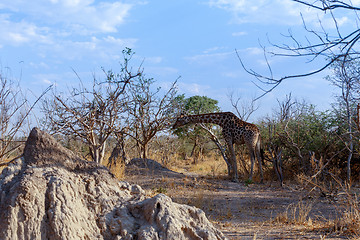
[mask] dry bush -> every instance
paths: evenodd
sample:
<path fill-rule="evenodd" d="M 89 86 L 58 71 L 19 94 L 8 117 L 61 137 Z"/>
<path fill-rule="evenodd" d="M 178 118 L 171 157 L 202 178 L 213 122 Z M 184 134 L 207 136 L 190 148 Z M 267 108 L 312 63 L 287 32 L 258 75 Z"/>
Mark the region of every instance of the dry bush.
<path fill-rule="evenodd" d="M 203 209 L 205 208 L 206 200 L 207 200 L 204 193 L 204 190 L 196 190 L 198 191 L 194 191 L 192 196 L 188 199 L 187 204 L 190 205 L 194 206 L 198 208 Z"/>
<path fill-rule="evenodd" d="M 339 217 L 329 222 L 328 229 L 329 232 L 333 232 L 338 234 L 347 235 L 355 239 L 359 239 L 360 235 L 360 210 L 359 199 L 356 194 L 351 194 L 349 190 L 345 190 L 345 199 L 346 203 L 343 210 L 341 212 Z"/>
<path fill-rule="evenodd" d="M 204 175 L 214 177 L 218 177 L 222 176 L 227 175 L 227 166 L 224 160 L 218 156 L 214 155 L 206 157 L 201 161 L 199 161 L 195 164 L 191 164 L 189 168 L 189 171 L 193 172 L 200 175 Z"/>
<path fill-rule="evenodd" d="M 150 144 L 149 148 L 148 155 L 150 159 L 154 159 L 158 161 L 165 167 L 170 168 L 174 165 L 176 166 L 176 163 L 174 164 L 179 157 L 179 150 L 180 146 L 177 138 L 172 137 L 174 136 L 168 135 L 163 135 L 161 136 L 156 136 Z"/>
<path fill-rule="evenodd" d="M 109 159 L 110 153 L 106 153 L 104 159 L 101 164 L 105 166 L 108 166 L 110 171 L 114 176 L 120 180 L 123 180 L 125 177 L 125 163 L 121 161 L 117 161 L 109 167 Z M 89 160 L 91 160 L 90 158 Z"/>
<path fill-rule="evenodd" d="M 278 214 L 272 221 L 276 223 L 293 224 L 308 226 L 312 226 L 312 220 L 310 217 L 310 213 L 312 209 L 313 205 L 313 203 L 303 202 L 305 201 L 300 201 L 296 204 L 290 204 L 284 212 Z"/>
<path fill-rule="evenodd" d="M 337 209 L 335 218 L 321 219 L 314 221 L 310 218 L 310 213 L 312 209 L 312 206 L 315 200 L 311 203 L 305 203 L 301 201 L 295 205 L 290 205 L 285 212 L 278 214 L 273 221 L 277 223 L 294 224 L 302 225 L 313 230 L 322 231 L 330 234 L 334 234 L 349 237 L 349 239 L 359 239 L 360 235 L 360 209 L 359 198 L 354 189 L 351 189 L 349 185 L 345 184 L 340 180 L 331 174 L 331 178 L 326 177 L 322 178 L 311 176 L 307 176 L 304 174 L 300 174 L 296 176 L 299 184 L 302 188 L 307 190 L 307 196 L 314 198 L 320 197 L 324 198 L 324 197 L 334 204 L 334 208 Z"/>
<path fill-rule="evenodd" d="M 110 169 L 110 171 L 113 175 L 114 173 L 114 176 L 120 180 L 123 180 L 125 177 L 125 164 L 123 163 L 118 163 L 114 164 Z"/>

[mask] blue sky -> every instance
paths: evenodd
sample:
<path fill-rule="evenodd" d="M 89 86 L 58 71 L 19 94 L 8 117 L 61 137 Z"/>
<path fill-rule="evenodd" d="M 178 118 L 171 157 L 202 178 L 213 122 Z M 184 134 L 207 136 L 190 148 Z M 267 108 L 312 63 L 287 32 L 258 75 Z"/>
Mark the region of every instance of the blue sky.
<path fill-rule="evenodd" d="M 310 27 L 318 28 L 318 19 L 322 21 L 323 26 L 331 32 L 335 30 L 330 17 L 289 0 L 186 0 L 178 1 L 152 0 L 146 1 L 128 0 L 111 1 L 89 0 L 1 0 L 0 5 L 0 61 L 2 72 L 9 77 L 21 80 L 21 85 L 31 94 L 39 95 L 43 89 L 54 83 L 59 87 L 68 87 L 77 82 L 73 69 L 79 74 L 84 82 L 91 82 L 93 73 L 101 77 L 101 68 L 118 70 L 122 49 L 130 46 L 136 53 L 136 63 L 144 61 L 144 70 L 147 76 L 155 78 L 158 84 L 165 87 L 178 78 L 179 93 L 184 93 L 188 96 L 197 95 L 204 95 L 218 100 L 223 111 L 232 111 L 228 96 L 231 91 L 245 101 L 263 92 L 252 83 L 257 81 L 242 69 L 235 53 L 236 48 L 248 67 L 264 73 L 267 69 L 259 42 L 271 49 L 267 39 L 279 43 L 288 41 L 281 35 L 287 33 L 289 29 L 303 40 L 305 34 L 300 16 L 300 11 Z M 276 105 L 276 98 L 283 99 L 290 91 L 297 99 L 304 99 L 324 110 L 333 99 L 334 88 L 327 83 L 323 78 L 328 72 L 297 80 L 289 80 L 259 101 L 260 107 L 256 116 L 261 117 L 269 113 Z M 300 73 L 314 69 L 321 64 L 321 60 L 306 64 L 304 59 L 284 58 L 271 58 L 269 60 L 273 67 L 274 75 L 279 76 Z M 357 26 L 352 16 L 342 12 L 336 16 L 342 30 L 349 31 Z"/>

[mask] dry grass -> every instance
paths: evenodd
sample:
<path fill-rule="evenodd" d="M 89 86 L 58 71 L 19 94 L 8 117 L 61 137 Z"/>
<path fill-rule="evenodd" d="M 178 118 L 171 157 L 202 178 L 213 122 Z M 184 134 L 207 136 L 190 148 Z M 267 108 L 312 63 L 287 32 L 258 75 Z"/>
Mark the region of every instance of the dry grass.
<path fill-rule="evenodd" d="M 326 223 L 320 228 L 325 231 L 330 233 L 334 233 L 340 235 L 345 235 L 349 237 L 349 238 L 360 239 L 360 209 L 359 198 L 356 192 L 356 187 L 351 188 L 348 184 L 344 183 L 338 178 L 333 174 L 329 174 L 328 179 L 326 180 L 319 180 L 316 178 L 310 178 L 307 176 L 301 175 L 297 176 L 298 183 L 305 188 L 308 189 L 308 196 L 316 194 L 326 196 L 329 200 L 333 202 L 335 210 L 337 208 L 338 216 L 333 219 L 327 219 Z"/>
<path fill-rule="evenodd" d="M 273 222 L 279 224 L 295 224 L 307 226 L 312 226 L 313 222 L 310 216 L 310 213 L 312 209 L 313 205 L 313 203 L 303 202 L 305 201 L 300 201 L 296 204 L 290 204 L 284 212 L 278 214 L 272 221 Z"/>
<path fill-rule="evenodd" d="M 217 202 L 219 200 L 214 198 L 216 190 L 216 183 L 213 183 L 206 180 L 206 178 L 199 178 L 189 177 L 183 176 L 185 177 L 176 181 L 175 182 L 173 178 L 163 177 L 162 178 L 152 182 L 150 189 L 147 190 L 147 195 L 151 197 L 157 195 L 158 193 L 162 193 L 166 194 L 173 199 L 173 201 L 183 204 L 185 204 L 199 208 L 205 211 L 210 219 L 210 220 L 217 221 L 231 220 L 233 216 L 231 208 L 228 202 L 221 206 L 220 208 Z"/>
<path fill-rule="evenodd" d="M 332 221 L 329 221 L 329 231 L 354 237 L 354 239 L 359 239 L 360 237 L 360 217 L 359 200 L 357 196 L 358 195 L 351 195 L 348 190 L 347 192 L 346 190 L 346 203 L 345 208 L 342 212 L 340 216 Z"/>
<path fill-rule="evenodd" d="M 114 176 L 120 180 L 123 180 L 125 177 L 125 164 L 123 163 L 118 163 L 116 164 L 110 168 L 110 171 L 113 175 L 114 173 Z"/>
<path fill-rule="evenodd" d="M 330 235 L 345 236 L 349 239 L 360 239 L 360 200 L 358 196 L 355 192 L 356 188 L 351 188 L 347 185 L 342 183 L 339 179 L 333 177 L 333 182 L 329 182 L 317 181 L 313 179 L 309 180 L 308 176 L 300 175 L 297 180 L 299 185 L 303 187 L 307 192 L 307 196 L 313 196 L 320 195 L 332 202 L 334 210 L 336 208 L 336 216 L 332 218 L 325 218 L 323 217 L 314 221 L 310 216 L 314 204 L 316 200 L 310 203 L 299 201 L 299 203 L 295 205 L 291 205 L 283 212 L 278 215 L 271 221 L 278 224 L 290 224 L 301 225 L 310 231 L 320 231 Z"/>
<path fill-rule="evenodd" d="M 209 158 L 200 162 L 196 164 L 191 164 L 189 168 L 188 167 L 188 171 L 201 175 L 205 175 L 213 177 L 222 176 L 227 174 L 227 168 L 226 164 L 222 159 L 214 158 Z"/>
<path fill-rule="evenodd" d="M 209 179 L 219 178 L 227 175 L 226 171 L 227 167 L 223 160 L 213 157 L 194 164 L 192 159 L 184 160 L 173 160 L 169 169 L 179 172 L 192 172 L 191 176 L 199 176 L 199 177 L 185 177 L 177 182 L 170 178 L 164 177 L 154 182 L 150 192 L 150 197 L 159 193 L 164 193 L 171 197 L 175 202 L 191 205 L 203 209 L 206 213 L 210 220 L 224 224 L 231 224 L 226 228 L 231 228 L 234 219 L 238 218 L 242 214 L 249 214 L 256 215 L 257 210 L 254 206 L 254 213 L 245 211 L 242 204 L 242 211 L 238 210 L 234 210 L 233 203 L 222 200 L 219 205 L 219 199 L 215 198 L 216 194 L 216 186 L 211 186 L 215 182 L 205 180 Z M 350 194 L 349 191 L 343 191 L 342 200 L 334 202 L 334 209 L 338 209 L 338 217 L 326 218 L 322 216 L 316 216 L 314 206 L 318 206 L 318 198 L 314 197 L 320 191 L 313 191 L 314 187 L 321 188 L 328 187 L 330 191 L 333 189 L 347 189 L 340 186 L 328 185 L 320 185 L 320 182 L 315 183 L 319 186 L 312 185 L 303 177 L 298 179 L 298 185 L 294 189 L 302 189 L 306 198 L 290 205 L 282 212 L 273 217 L 269 214 L 268 218 L 264 217 L 261 223 L 275 225 L 279 228 L 285 227 L 294 228 L 298 228 L 306 232 L 312 232 L 319 237 L 326 236 L 326 240 L 329 235 L 341 236 L 345 236 L 350 239 L 360 239 L 360 219 L 359 200 L 355 194 Z M 199 178 L 201 176 L 209 176 L 209 178 Z M 256 189 L 260 187 L 255 184 L 253 188 Z M 302 188 L 307 184 L 308 188 Z M 322 201 L 326 200 L 324 196 Z M 320 192 L 324 192 L 323 188 Z M 253 204 L 249 202 L 249 205 Z M 256 236 L 252 236 L 256 239 Z"/>
<path fill-rule="evenodd" d="M 333 219 L 319 219 L 313 218 L 311 213 L 314 209 L 314 204 L 316 200 L 310 201 L 308 199 L 291 204 L 283 211 L 272 218 L 270 214 L 258 224 L 269 224 L 281 226 L 300 226 L 309 231 L 318 231 L 328 234 L 345 235 L 350 239 L 360 239 L 360 219 L 359 198 L 348 190 L 342 186 L 327 185 L 316 182 L 317 186 L 309 184 L 309 181 L 303 176 L 298 176 L 298 185 L 303 186 L 307 185 L 311 188 L 307 191 L 312 191 L 313 187 L 322 188 L 321 192 L 325 192 L 325 186 L 328 192 L 332 192 L 336 188 L 344 189 L 342 201 L 333 204 L 339 204 L 339 216 Z M 245 205 L 239 205 L 240 210 L 234 210 L 233 203 L 216 199 L 216 187 L 198 177 L 194 178 L 189 178 L 185 177 L 178 183 L 171 178 L 164 177 L 158 181 L 152 182 L 153 186 L 148 192 L 148 196 L 153 196 L 159 193 L 164 193 L 171 197 L 174 201 L 194 206 L 204 210 L 207 214 L 210 220 L 222 222 L 225 227 L 231 228 L 233 224 L 233 219 L 237 218 L 241 215 L 249 213 L 243 209 Z M 193 176 L 209 176 L 209 178 L 221 178 L 227 175 L 227 168 L 226 164 L 222 158 L 214 155 L 202 160 L 195 164 L 193 159 L 183 160 L 174 155 L 166 161 L 165 167 L 177 172 L 191 172 Z M 118 179 L 122 180 L 126 178 L 125 168 L 124 164 L 119 163 L 113 166 L 110 170 Z M 271 167 L 265 170 L 265 178 L 269 180 L 275 178 Z M 108 156 L 105 156 L 103 165 L 107 165 Z M 248 174 L 243 170 L 242 176 L 246 179 Z M 157 156 L 149 156 L 149 158 L 157 160 Z M 257 172 L 255 172 L 254 180 L 257 181 Z M 256 233 L 252 239 L 257 238 Z M 249 163 L 247 158 L 245 165 Z M 252 211 L 257 212 L 256 207 Z M 163 164 L 160 158 L 158 161 Z M 239 167 L 241 170 L 241 163 Z"/>
<path fill-rule="evenodd" d="M 112 174 L 117 178 L 120 180 L 123 180 L 125 177 L 125 163 L 121 162 L 122 161 L 117 161 L 117 163 L 112 165 L 110 169 L 109 169 Z M 103 160 L 101 164 L 105 166 L 108 166 L 108 161 L 110 154 L 111 153 L 109 153 L 105 155 Z"/>

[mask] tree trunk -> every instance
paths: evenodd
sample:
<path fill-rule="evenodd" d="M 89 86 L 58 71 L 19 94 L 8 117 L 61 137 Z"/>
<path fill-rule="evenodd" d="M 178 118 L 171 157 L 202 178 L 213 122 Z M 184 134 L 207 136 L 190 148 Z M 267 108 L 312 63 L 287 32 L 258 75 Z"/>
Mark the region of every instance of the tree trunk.
<path fill-rule="evenodd" d="M 346 103 L 347 111 L 347 121 L 348 125 L 349 139 L 349 153 L 347 161 L 347 180 L 349 184 L 351 180 L 351 161 L 353 153 L 353 138 L 352 134 L 351 117 L 351 110 L 348 102 Z"/>
<path fill-rule="evenodd" d="M 226 147 L 222 146 L 222 145 L 216 135 L 209 129 L 203 124 L 200 124 L 200 126 L 210 134 L 211 138 L 210 138 L 215 144 L 218 148 L 223 158 L 227 165 L 228 171 L 228 176 L 231 177 L 231 176 L 232 170 L 233 172 L 232 165 L 230 163 L 229 158 L 226 153 Z"/>
<path fill-rule="evenodd" d="M 196 138 L 191 152 L 190 157 L 193 157 L 195 152 L 195 150 L 197 146 L 197 138 Z"/>
<path fill-rule="evenodd" d="M 90 148 L 90 153 L 93 160 L 99 164 L 100 164 L 104 161 L 103 160 L 105 153 L 105 151 L 106 141 L 101 145 L 100 146 L 92 145 Z"/>
<path fill-rule="evenodd" d="M 147 143 L 143 143 L 142 145 L 141 143 L 141 150 L 142 158 L 145 159 L 147 158 Z"/>
<path fill-rule="evenodd" d="M 190 157 L 193 157 L 194 161 L 193 160 L 193 164 L 196 164 L 197 162 L 197 156 L 195 156 L 195 152 L 196 148 L 198 145 L 198 139 L 196 136 L 195 141 L 195 142 L 191 152 Z"/>

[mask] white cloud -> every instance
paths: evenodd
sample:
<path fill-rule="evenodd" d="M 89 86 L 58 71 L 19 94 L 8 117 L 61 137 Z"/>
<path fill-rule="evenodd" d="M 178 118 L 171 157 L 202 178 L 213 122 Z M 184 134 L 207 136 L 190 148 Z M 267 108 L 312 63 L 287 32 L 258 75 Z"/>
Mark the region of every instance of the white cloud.
<path fill-rule="evenodd" d="M 31 62 L 30 61 L 29 66 L 36 69 L 49 69 L 49 65 L 43 62 L 35 63 L 36 62 Z"/>
<path fill-rule="evenodd" d="M 145 70 L 147 74 L 152 77 L 152 76 L 159 77 L 174 77 L 174 81 L 179 74 L 179 70 L 177 68 L 169 67 L 156 67 L 150 66 L 152 67 L 145 67 Z"/>
<path fill-rule="evenodd" d="M 116 38 L 112 36 L 107 36 L 102 38 L 92 37 L 90 39 L 82 41 L 75 41 L 63 39 L 63 40 L 56 42 L 56 44 L 47 46 L 43 48 L 44 54 L 51 52 L 55 52 L 57 56 L 64 59 L 71 60 L 90 59 L 90 57 L 93 59 L 101 59 L 110 61 L 115 60 L 122 58 L 121 51 L 126 47 L 133 48 L 138 39 L 124 39 Z"/>
<path fill-rule="evenodd" d="M 236 79 L 240 77 L 243 73 L 243 71 L 230 71 L 222 73 L 222 77 L 223 76 L 227 78 L 231 78 Z"/>
<path fill-rule="evenodd" d="M 51 41 L 47 34 L 48 29 L 46 28 L 37 27 L 36 25 L 24 21 L 16 22 L 11 22 L 8 15 L 0 15 L 0 32 L 5 33 L 0 35 L 0 43 L 4 45 L 6 44 L 13 45 L 20 45 L 24 43 L 33 42 L 49 43 Z"/>
<path fill-rule="evenodd" d="M 96 2 L 93 0 L 54 0 L 50 1 L 44 0 L 33 1 L 21 0 L 2 0 L 2 4 L 0 4 L 0 9 L 7 11 L 16 13 L 21 12 L 29 20 L 35 22 L 40 22 L 44 25 L 48 25 L 59 24 L 74 31 L 73 33 L 96 33 L 101 32 L 105 33 L 110 32 L 116 32 L 119 25 L 123 24 L 133 4 L 123 3 L 122 1 L 106 2 Z"/>
<path fill-rule="evenodd" d="M 295 3 L 290 0 L 260 0 L 256 1 L 248 0 L 211 0 L 207 3 L 212 7 L 216 7 L 231 12 L 233 15 L 233 21 L 237 23 L 247 23 L 251 22 L 258 23 L 273 23 L 293 24 L 293 19 L 289 19 L 289 17 L 294 17 L 295 14 L 298 19 L 299 15 L 299 7 L 296 8 L 294 7 Z M 300 21 L 296 19 L 297 23 Z"/>
<path fill-rule="evenodd" d="M 243 51 L 250 55 L 262 55 L 264 54 L 264 50 L 262 48 L 258 47 L 250 47 L 243 50 Z"/>
<path fill-rule="evenodd" d="M 203 51 L 204 54 L 208 54 L 216 52 L 220 50 L 222 50 L 225 48 L 223 47 L 214 47 L 207 49 Z"/>
<path fill-rule="evenodd" d="M 163 57 L 157 56 L 155 57 L 149 57 L 145 58 L 145 62 L 148 63 L 157 64 L 162 62 L 163 61 Z"/>
<path fill-rule="evenodd" d="M 322 17 L 324 18 L 320 19 L 322 26 L 326 29 L 332 29 L 336 28 L 336 26 L 334 20 L 331 18 L 326 18 Z M 336 18 L 336 22 L 339 28 L 340 27 L 341 27 L 348 23 L 352 22 L 351 21 L 348 17 L 344 16 L 342 17 Z"/>
<path fill-rule="evenodd" d="M 228 58 L 229 56 L 234 55 L 234 54 L 233 50 L 232 52 L 210 53 L 212 54 L 210 54 L 208 53 L 196 55 L 189 57 L 185 57 L 185 60 L 189 61 L 191 63 L 204 64 L 208 64 L 221 62 Z"/>
<path fill-rule="evenodd" d="M 351 1 L 354 6 L 360 6 L 360 0 L 353 0 Z"/>
<path fill-rule="evenodd" d="M 231 34 L 233 35 L 232 36 L 236 37 L 243 36 L 249 34 L 246 32 L 235 32 Z"/>
<path fill-rule="evenodd" d="M 250 0 L 209 0 L 207 4 L 211 7 L 216 7 L 232 13 L 233 16 L 232 21 L 235 23 L 250 23 L 275 24 L 288 25 L 286 26 L 302 25 L 302 20 L 299 13 L 301 13 L 306 22 L 312 25 L 318 26 L 318 19 L 328 27 L 335 28 L 332 17 L 331 15 L 309 7 L 303 4 L 297 3 L 291 0 L 260 0 L 256 1 Z M 334 15 L 339 25 L 350 22 L 348 17 L 343 15 L 354 15 L 354 11 L 336 11 L 339 13 Z M 359 5 L 360 1 L 357 0 L 352 3 L 355 5 Z"/>
<path fill-rule="evenodd" d="M 13 41 L 11 42 L 20 43 L 27 42 L 28 40 L 28 38 L 26 36 L 19 33 L 10 33 L 12 32 L 8 33 L 8 36 L 9 40 Z"/>
<path fill-rule="evenodd" d="M 0 4 L 0 32 L 7 33 L 0 35 L 0 46 L 17 46 L 28 47 L 33 50 L 36 54 L 42 58 L 50 57 L 60 59 L 57 61 L 76 60 L 92 57 L 92 59 L 98 59 L 117 60 L 122 58 L 121 51 L 126 47 L 133 48 L 138 39 L 130 38 L 122 38 L 116 33 L 119 26 L 123 24 L 130 10 L 134 4 L 145 4 L 134 0 L 131 4 L 122 1 L 67 0 L 40 0 L 36 1 L 18 0 L 2 0 Z"/>
<path fill-rule="evenodd" d="M 64 79 L 63 76 L 62 76 L 55 74 L 37 74 L 33 76 L 35 80 L 32 84 L 39 85 L 48 85 L 55 84 L 55 85 L 60 82 Z"/>
<path fill-rule="evenodd" d="M 49 85 L 53 83 L 49 80 L 45 78 L 46 79 L 41 80 L 44 81 L 42 82 Z"/>
<path fill-rule="evenodd" d="M 179 85 L 178 86 L 179 92 L 183 92 L 186 93 L 190 95 L 207 95 L 208 91 L 206 91 L 210 89 L 210 86 L 206 85 L 202 85 L 195 83 L 185 83 L 181 82 L 177 84 Z"/>

